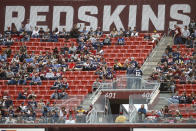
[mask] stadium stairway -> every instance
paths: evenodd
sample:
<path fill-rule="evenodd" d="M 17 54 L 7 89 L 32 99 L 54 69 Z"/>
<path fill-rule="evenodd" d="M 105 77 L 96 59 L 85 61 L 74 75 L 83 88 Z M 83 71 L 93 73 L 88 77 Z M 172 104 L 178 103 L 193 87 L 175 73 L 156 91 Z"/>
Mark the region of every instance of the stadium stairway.
<path fill-rule="evenodd" d="M 155 48 L 154 49 L 151 54 L 148 58 L 143 65 L 141 69 L 142 69 L 144 76 L 143 74 L 144 79 L 148 79 L 152 73 L 154 69 L 160 61 L 162 57 L 163 53 L 164 53 L 167 46 L 168 45 L 170 45 L 172 48 L 173 42 L 173 41 L 172 37 L 164 36 L 166 37 L 162 37 L 162 38 Z M 156 110 L 162 109 L 163 105 L 168 105 L 168 100 L 166 100 L 172 96 L 172 94 L 167 92 L 168 93 L 162 93 L 158 94 L 160 95 L 155 107 L 153 108 Z"/>
<path fill-rule="evenodd" d="M 152 73 L 155 67 L 157 66 L 158 62 L 160 62 L 161 59 L 163 54 L 164 53 L 167 46 L 168 45 L 172 46 L 173 45 L 173 41 L 172 37 L 163 36 L 159 43 L 157 45 L 153 50 L 152 52 L 145 62 L 141 68 L 141 69 L 143 72 L 143 77 L 144 79 L 148 79 L 149 77 Z"/>

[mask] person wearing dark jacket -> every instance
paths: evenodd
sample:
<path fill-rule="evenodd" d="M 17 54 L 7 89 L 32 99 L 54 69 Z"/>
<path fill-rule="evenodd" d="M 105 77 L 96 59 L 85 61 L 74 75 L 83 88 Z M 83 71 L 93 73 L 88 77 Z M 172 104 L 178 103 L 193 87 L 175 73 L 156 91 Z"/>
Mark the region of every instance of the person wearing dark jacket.
<path fill-rule="evenodd" d="M 13 105 L 13 102 L 10 98 L 9 96 L 5 102 L 6 109 L 7 108 L 8 108 Z"/>
<path fill-rule="evenodd" d="M 133 63 L 132 66 L 130 63 L 127 68 L 127 88 L 130 89 L 132 88 L 134 81 L 134 77 L 133 79 L 134 74 L 134 70 L 135 70 Z"/>

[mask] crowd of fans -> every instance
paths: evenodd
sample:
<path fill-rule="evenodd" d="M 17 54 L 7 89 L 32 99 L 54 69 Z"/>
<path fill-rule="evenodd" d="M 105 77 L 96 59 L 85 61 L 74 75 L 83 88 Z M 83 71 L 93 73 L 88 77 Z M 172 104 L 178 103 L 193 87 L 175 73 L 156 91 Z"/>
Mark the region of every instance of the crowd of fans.
<path fill-rule="evenodd" d="M 141 105 L 141 106 L 138 111 L 138 122 L 143 123 L 194 123 L 196 122 L 194 118 L 192 117 L 194 116 L 188 116 L 184 117 L 180 110 L 176 109 L 177 108 L 172 109 L 170 106 L 166 105 L 159 110 L 155 110 L 147 111 L 147 109 L 145 109 L 144 105 Z M 186 108 L 185 110 L 187 111 Z M 188 110 L 190 110 L 189 108 Z"/>
<path fill-rule="evenodd" d="M 95 71 L 99 78 L 103 81 L 106 79 L 111 79 L 115 78 L 115 70 L 126 70 L 128 66 L 129 60 L 127 60 L 123 66 L 118 62 L 114 66 L 113 68 L 108 66 L 103 56 L 104 53 L 102 49 L 103 45 L 111 45 L 112 43 L 111 38 L 116 37 L 118 41 L 114 44 L 125 45 L 125 37 L 137 37 L 139 34 L 134 27 L 133 31 L 130 27 L 127 31 L 119 30 L 118 32 L 115 28 L 105 37 L 99 26 L 95 31 L 91 27 L 88 31 L 86 27 L 82 28 L 75 25 L 71 31 L 68 33 L 64 27 L 60 32 L 57 27 L 53 32 L 49 29 L 45 30 L 43 28 L 33 27 L 30 24 L 28 20 L 26 25 L 22 24 L 19 30 L 13 27 L 13 30 L 9 26 L 4 33 L 0 35 L 0 45 L 4 45 L 1 51 L 0 58 L 0 80 L 8 80 L 7 85 L 42 85 L 43 80 L 55 80 L 54 84 L 51 88 L 51 90 L 55 90 L 49 99 L 67 99 L 68 95 L 65 91 L 69 89 L 69 84 L 63 74 L 67 71 Z M 18 94 L 18 100 L 27 100 L 28 103 L 21 103 L 21 105 L 15 109 L 10 95 L 6 92 L 3 93 L 3 97 L 0 104 L 1 108 L 0 118 L 1 123 L 11 123 L 20 122 L 24 123 L 29 122 L 35 122 L 36 120 L 37 113 L 41 113 L 42 118 L 47 118 L 47 122 L 54 122 L 61 121 L 63 116 L 63 123 L 66 120 L 75 120 L 75 115 L 80 113 L 76 113 L 75 109 L 67 111 L 64 108 L 56 110 L 56 104 L 46 103 L 42 100 L 39 102 L 36 101 L 37 93 L 26 88 Z M 34 38 L 35 38 L 41 42 L 58 42 L 59 38 L 64 38 L 65 42 L 70 42 L 68 38 L 75 38 L 77 42 L 72 42 L 69 48 L 66 43 L 61 49 L 55 47 L 52 52 L 44 52 L 40 51 L 40 54 L 30 53 L 27 52 L 27 46 L 24 44 Z M 23 43 L 18 52 L 13 55 L 11 47 L 15 42 L 21 42 Z M 81 112 L 85 114 L 87 112 L 81 111 Z M 12 59 L 9 63 L 8 59 Z M 39 120 L 43 122 L 45 119 Z"/>
<path fill-rule="evenodd" d="M 28 20 L 26 25 L 21 24 L 21 28 L 17 32 L 16 28 L 11 29 L 9 26 L 2 36 L 0 34 L 0 44 L 7 46 L 5 50 L 1 51 L 0 58 L 0 80 L 8 80 L 8 85 L 41 85 L 43 80 L 55 80 L 54 84 L 50 89 L 56 91 L 51 95 L 50 99 L 67 99 L 68 97 L 66 90 L 69 89 L 69 85 L 67 81 L 62 75 L 68 71 L 96 71 L 95 74 L 99 76 L 97 83 L 101 80 L 116 78 L 115 73 L 118 70 L 127 70 L 127 74 L 133 74 L 137 75 L 136 70 L 142 75 L 139 66 L 132 56 L 131 61 L 128 59 L 122 64 L 116 60 L 113 68 L 109 67 L 103 56 L 104 53 L 102 49 L 103 45 L 111 45 L 112 43 L 111 39 L 117 36 L 117 44 L 122 45 L 126 44 L 125 41 L 125 37 L 137 37 L 139 34 L 135 27 L 133 30 L 129 27 L 125 32 L 122 28 L 118 32 L 115 28 L 102 40 L 104 34 L 99 27 L 94 31 L 91 27 L 88 31 L 86 27 L 82 29 L 76 25 L 73 28 L 69 33 L 64 27 L 60 32 L 57 27 L 53 32 L 49 29 L 45 30 L 42 28 L 32 27 Z M 85 114 L 86 112 L 81 109 L 76 113 L 75 109 L 70 109 L 68 112 L 65 108 L 57 109 L 55 102 L 51 107 L 50 103 L 45 104 L 42 100 L 38 103 L 35 99 L 37 95 L 33 90 L 30 94 L 27 88 L 24 91 L 19 93 L 18 99 L 27 99 L 28 103 L 26 106 L 23 102 L 17 109 L 13 109 L 13 103 L 9 95 L 9 94 L 4 93 L 0 105 L 1 109 L 0 120 L 1 123 L 30 122 L 34 121 L 35 123 L 37 110 L 41 110 L 43 119 L 40 122 L 56 122 L 58 121 L 65 122 L 65 120 L 75 120 L 75 114 Z M 175 85 L 175 79 L 179 79 L 181 83 L 195 83 L 195 67 L 194 67 L 196 55 L 195 54 L 196 48 L 191 57 L 181 56 L 178 50 L 172 50 L 172 48 L 168 46 L 162 59 L 152 76 L 152 80 L 159 80 L 162 84 L 162 88 L 171 88 L 174 93 Z M 27 48 L 25 44 L 22 45 L 17 53 L 12 57 L 12 51 L 10 47 L 15 41 L 27 42 L 32 38 L 40 39 L 40 42 L 58 42 L 58 38 L 65 38 L 65 42 L 69 42 L 69 38 L 76 38 L 77 44 L 73 41 L 70 48 L 65 45 L 62 49 L 54 48 L 52 52 L 40 52 L 40 54 L 34 54 L 34 51 L 30 54 L 27 53 Z M 190 35 L 188 32 L 186 27 L 182 33 L 176 25 L 174 35 L 175 44 L 180 44 L 184 42 L 188 47 L 192 48 L 194 45 L 196 34 L 194 25 L 190 24 Z M 145 40 L 157 41 L 159 36 L 155 34 L 151 36 L 144 36 Z M 11 62 L 8 62 L 8 58 L 12 58 Z M 163 85 L 167 83 L 167 86 Z"/>
<path fill-rule="evenodd" d="M 67 109 L 64 108 L 66 107 L 60 107 L 60 106 L 55 103 L 57 102 L 51 103 L 49 102 L 45 103 L 42 99 L 38 102 L 35 100 L 36 96 L 33 91 L 31 94 L 26 88 L 24 91 L 19 94 L 19 98 L 22 99 L 28 99 L 27 103 L 22 102 L 15 110 L 12 99 L 11 98 L 7 92 L 4 92 L 3 97 L 0 101 L 0 112 L 1 110 L 0 119 L 0 123 L 10 124 L 21 123 L 38 123 L 36 122 L 43 123 L 85 123 L 85 117 L 88 112 L 91 111 L 92 107 L 87 111 L 85 111 L 81 106 L 77 109 L 73 108 Z"/>
<path fill-rule="evenodd" d="M 174 39 L 174 43 L 176 48 L 173 48 L 168 45 L 163 55 L 161 60 L 158 64 L 151 76 L 150 80 L 157 80 L 161 83 L 160 90 L 163 91 L 172 91 L 173 95 L 169 98 L 168 97 L 169 104 L 173 104 L 178 107 L 179 104 L 184 105 L 189 104 L 190 106 L 191 107 L 184 108 L 185 112 L 189 113 L 196 110 L 196 99 L 195 94 L 193 91 L 191 94 L 187 94 L 187 92 L 182 92 L 184 93 L 180 94 L 176 90 L 176 84 L 195 84 L 196 82 L 196 72 L 195 68 L 196 62 L 196 23 L 193 19 L 188 26 L 184 26 L 184 28 L 183 29 L 176 25 L 175 25 L 173 30 L 170 30 L 170 34 L 172 35 Z M 194 123 L 196 122 L 192 115 L 188 115 L 185 119 L 181 112 L 182 111 L 183 107 L 178 109 L 182 109 L 173 111 L 173 110 L 169 108 L 171 107 L 166 105 L 164 107 L 159 110 L 155 111 L 153 110 L 150 112 L 145 113 L 146 111 L 142 112 L 138 111 L 140 117 L 139 121 L 141 122 L 154 123 L 183 123 L 181 122 L 190 123 Z M 184 51 L 180 48 L 184 47 Z M 143 109 L 144 110 L 142 106 L 141 108 Z"/>
<path fill-rule="evenodd" d="M 194 50 L 191 54 L 191 49 L 187 48 L 187 52 L 183 55 L 180 51 L 180 45 L 177 45 L 177 48 L 173 48 L 168 45 L 162 57 L 161 62 L 159 62 L 157 66 L 154 70 L 153 74 L 151 75 L 151 79 L 154 80 L 158 80 L 161 84 L 160 90 L 167 91 L 169 90 L 173 92 L 174 94 L 175 90 L 175 84 L 179 83 L 182 84 L 192 84 L 196 83 L 196 73 L 195 69 L 196 61 L 196 47 L 194 47 Z M 191 55 L 186 55 L 189 53 Z"/>
<path fill-rule="evenodd" d="M 187 25 L 182 28 L 176 25 L 174 25 L 174 28 L 169 30 L 169 33 L 172 37 L 173 35 L 174 41 L 174 43 L 175 45 L 180 44 L 184 44 L 188 47 L 193 48 L 194 44 L 195 44 L 196 30 L 196 21 L 195 23 L 194 19 L 192 19 L 189 25 Z"/>

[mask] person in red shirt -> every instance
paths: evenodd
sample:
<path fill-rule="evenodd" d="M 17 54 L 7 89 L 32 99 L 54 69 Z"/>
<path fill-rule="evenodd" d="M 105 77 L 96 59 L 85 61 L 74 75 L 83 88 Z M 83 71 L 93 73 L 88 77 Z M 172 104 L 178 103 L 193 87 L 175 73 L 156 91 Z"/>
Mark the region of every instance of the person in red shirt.
<path fill-rule="evenodd" d="M 174 24 L 175 29 L 174 32 L 175 30 L 174 39 L 174 44 L 178 45 L 176 44 L 182 44 L 183 43 L 182 40 L 181 33 L 182 35 L 181 30 L 181 28 L 179 26 L 175 25 Z"/>
<path fill-rule="evenodd" d="M 193 106 L 196 107 L 196 96 L 192 101 Z"/>
<path fill-rule="evenodd" d="M 152 110 L 152 112 L 147 113 L 146 117 L 147 115 L 147 121 L 150 122 L 156 122 L 160 119 L 157 118 L 159 118 L 158 111 Z"/>

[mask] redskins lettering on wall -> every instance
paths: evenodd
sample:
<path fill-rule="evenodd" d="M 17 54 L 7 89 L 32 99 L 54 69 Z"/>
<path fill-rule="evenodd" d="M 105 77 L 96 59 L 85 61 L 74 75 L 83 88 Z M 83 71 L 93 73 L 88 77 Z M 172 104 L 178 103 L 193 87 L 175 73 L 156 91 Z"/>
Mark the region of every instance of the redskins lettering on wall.
<path fill-rule="evenodd" d="M 194 12 L 196 12 L 196 8 L 193 7 L 196 5 L 196 0 L 131 0 L 80 0 L 76 1 L 68 0 L 40 0 L 39 2 L 32 0 L 19 0 L 15 1 L 11 0 L 3 0 L 0 5 L 0 33 L 7 29 L 8 26 L 15 27 L 19 30 L 21 23 L 26 24 L 27 19 L 29 19 L 32 26 L 36 26 L 40 27 L 53 29 L 57 27 L 61 30 L 64 26 L 69 32 L 75 24 L 81 24 L 81 26 L 87 26 L 87 29 L 91 27 L 95 29 L 99 27 L 106 32 L 110 31 L 115 26 L 118 30 L 121 28 L 126 29 L 129 27 L 136 27 L 138 31 L 147 32 L 151 32 L 156 29 L 158 31 L 162 32 L 167 31 L 169 27 L 173 27 L 174 23 L 182 26 L 184 25 L 188 25 L 191 19 L 195 17 Z"/>

